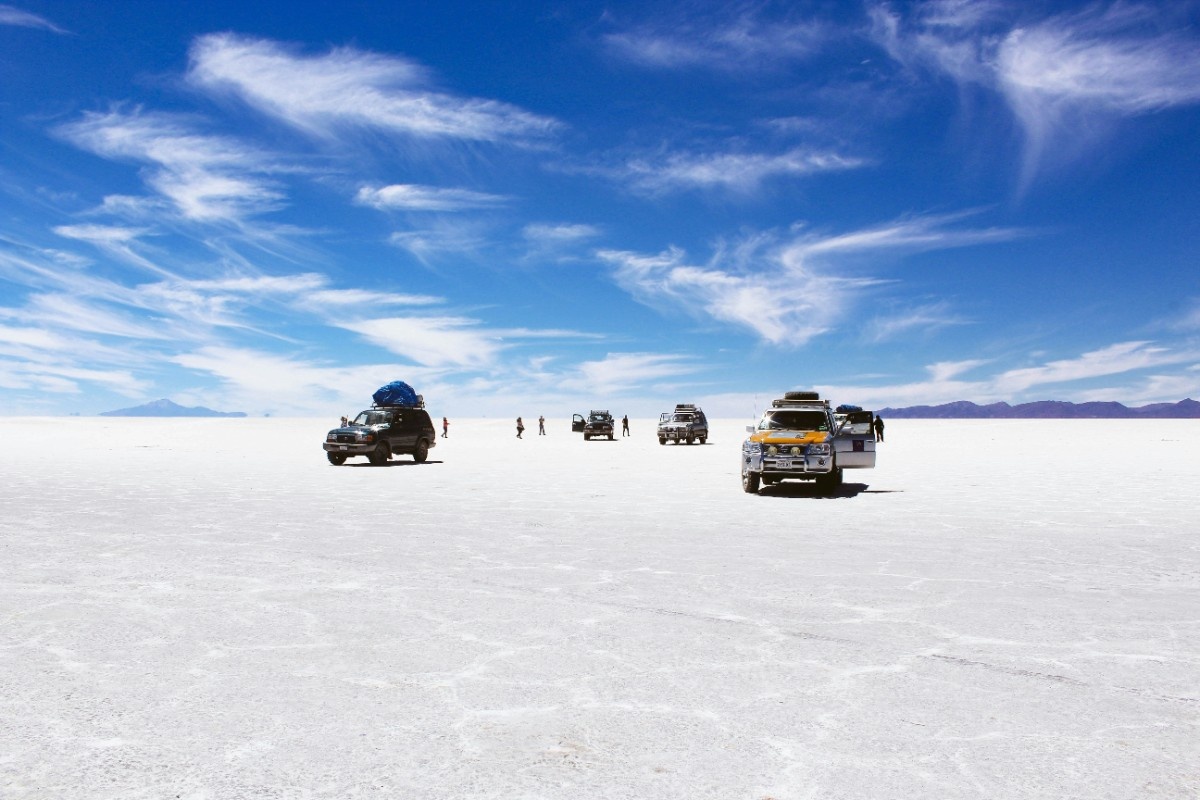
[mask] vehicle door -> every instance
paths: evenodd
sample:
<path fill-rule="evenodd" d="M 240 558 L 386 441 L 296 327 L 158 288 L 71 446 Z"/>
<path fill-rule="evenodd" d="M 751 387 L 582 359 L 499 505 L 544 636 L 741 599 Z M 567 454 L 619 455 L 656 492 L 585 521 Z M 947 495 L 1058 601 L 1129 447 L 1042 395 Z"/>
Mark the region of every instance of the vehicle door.
<path fill-rule="evenodd" d="M 393 424 L 390 430 L 390 444 L 392 451 L 397 453 L 408 452 L 415 448 L 416 440 L 420 422 L 419 417 L 415 410 L 405 409 L 394 409 L 393 414 Z"/>
<path fill-rule="evenodd" d="M 841 423 L 833 440 L 837 466 L 844 468 L 874 468 L 876 463 L 876 443 L 873 427 L 874 416 L 872 411 L 855 411 L 847 414 L 845 420 Z"/>
<path fill-rule="evenodd" d="M 571 428 L 572 432 L 581 432 L 585 429 L 586 422 L 585 418 L 579 414 L 574 414 L 572 418 Z"/>

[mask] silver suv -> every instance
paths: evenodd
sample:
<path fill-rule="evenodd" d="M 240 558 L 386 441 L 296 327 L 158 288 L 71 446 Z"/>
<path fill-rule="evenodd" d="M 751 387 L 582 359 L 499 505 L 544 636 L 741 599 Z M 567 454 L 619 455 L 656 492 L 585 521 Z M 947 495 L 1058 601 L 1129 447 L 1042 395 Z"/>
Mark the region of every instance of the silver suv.
<path fill-rule="evenodd" d="M 677 404 L 673 412 L 660 413 L 657 429 L 659 444 L 664 445 L 669 441 L 691 444 L 698 440 L 703 445 L 708 437 L 708 426 L 706 417 L 702 409 L 693 404 Z"/>
<path fill-rule="evenodd" d="M 873 413 L 859 410 L 840 419 L 836 417 L 827 400 L 822 400 L 816 392 L 787 392 L 782 399 L 774 400 L 757 425 L 746 428 L 750 436 L 743 442 L 741 461 L 742 486 L 746 493 L 757 493 L 761 485 L 771 485 L 786 480 L 812 480 L 823 493 L 834 493 L 843 481 L 843 469 L 871 468 L 875 466 L 875 436 L 871 425 Z"/>

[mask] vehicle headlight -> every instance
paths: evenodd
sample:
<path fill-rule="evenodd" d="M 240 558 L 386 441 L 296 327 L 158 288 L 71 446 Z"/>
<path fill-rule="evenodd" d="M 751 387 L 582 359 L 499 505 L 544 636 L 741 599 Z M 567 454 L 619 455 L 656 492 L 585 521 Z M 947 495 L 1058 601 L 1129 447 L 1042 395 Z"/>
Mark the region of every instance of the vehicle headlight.
<path fill-rule="evenodd" d="M 777 455 L 779 451 L 778 447 L 774 445 L 770 445 L 766 452 L 770 455 Z"/>
<path fill-rule="evenodd" d="M 811 444 L 808 451 L 809 455 L 826 456 L 830 454 L 831 450 L 831 445 L 827 444 Z"/>
<path fill-rule="evenodd" d="M 802 452 L 802 448 L 798 446 L 793 446 L 790 450 L 791 455 L 795 456 L 799 456 Z"/>
<path fill-rule="evenodd" d="M 751 454 L 760 454 L 762 451 L 762 447 L 761 443 L 748 441 L 743 446 L 744 452 Z"/>
<path fill-rule="evenodd" d="M 336 436 L 337 435 L 332 432 L 330 432 L 327 436 L 327 441 L 333 442 L 336 441 Z"/>

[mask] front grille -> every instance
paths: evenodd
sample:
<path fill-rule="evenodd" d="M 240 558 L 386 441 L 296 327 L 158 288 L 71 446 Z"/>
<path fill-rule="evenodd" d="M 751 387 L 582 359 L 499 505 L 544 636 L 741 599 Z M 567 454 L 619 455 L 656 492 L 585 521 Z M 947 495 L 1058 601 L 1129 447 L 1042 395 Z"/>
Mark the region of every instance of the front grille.
<path fill-rule="evenodd" d="M 354 443 L 356 440 L 354 434 L 336 434 L 336 441 L 339 443 Z"/>

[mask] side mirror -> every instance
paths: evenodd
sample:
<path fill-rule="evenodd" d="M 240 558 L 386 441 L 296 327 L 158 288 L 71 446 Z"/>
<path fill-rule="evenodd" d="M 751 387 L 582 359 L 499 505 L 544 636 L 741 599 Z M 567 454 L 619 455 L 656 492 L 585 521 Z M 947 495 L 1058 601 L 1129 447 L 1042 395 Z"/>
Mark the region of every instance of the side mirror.
<path fill-rule="evenodd" d="M 747 433 L 753 433 L 756 431 L 756 427 L 752 425 L 747 425 L 745 429 Z"/>

